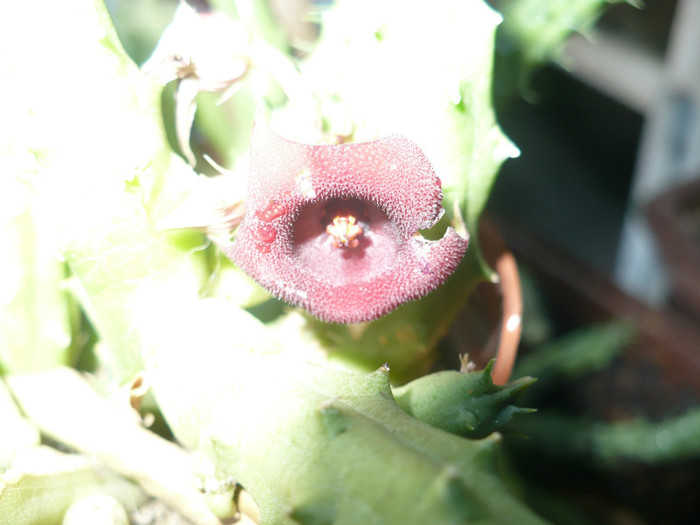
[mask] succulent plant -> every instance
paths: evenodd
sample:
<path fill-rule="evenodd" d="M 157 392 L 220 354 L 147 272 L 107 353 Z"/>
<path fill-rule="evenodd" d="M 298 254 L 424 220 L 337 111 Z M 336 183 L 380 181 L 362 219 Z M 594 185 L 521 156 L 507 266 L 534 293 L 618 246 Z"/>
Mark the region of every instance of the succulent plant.
<path fill-rule="evenodd" d="M 111 417 L 110 425 L 94 424 L 94 413 L 111 414 L 103 394 L 133 384 L 136 377 L 149 381 L 158 407 L 180 444 L 206 459 L 202 487 L 244 485 L 259 506 L 263 523 L 541 523 L 511 491 L 512 479 L 500 469 L 500 428 L 522 410 L 512 407 L 513 397 L 528 381 L 495 388 L 487 371 L 437 374 L 393 390 L 390 380 L 405 382 L 397 371 L 408 360 L 429 368 L 431 350 L 473 285 L 489 273 L 481 263 L 475 237 L 466 256 L 467 226 L 473 235 L 499 163 L 515 151 L 496 124 L 490 102 L 492 39 L 498 16 L 480 1 L 442 0 L 439 7 L 403 2 L 339 2 L 337 13 L 350 13 L 361 44 L 347 45 L 343 32 L 326 31 L 316 52 L 296 74 L 333 71 L 341 93 L 318 94 L 326 117 L 333 99 L 352 117 L 348 133 L 335 133 L 343 119 L 331 117 L 319 134 L 341 135 L 348 144 L 309 144 L 285 140 L 261 125 L 255 128 L 245 217 L 241 208 L 244 196 L 234 190 L 214 210 L 234 210 L 216 233 L 195 221 L 240 267 L 225 261 L 200 231 L 174 231 L 161 227 L 184 200 L 212 184 L 174 155 L 166 141 L 159 112 L 161 92 L 124 53 L 101 0 L 82 0 L 71 14 L 72 32 L 65 33 L 66 5 L 46 0 L 16 3 L 19 19 L 35 19 L 30 28 L 56 45 L 36 51 L 37 34 L 21 34 L 4 68 L 13 73 L 4 114 L 18 119 L 5 157 L 24 189 L 31 188 L 31 213 L 49 220 L 41 223 L 50 233 L 38 237 L 61 255 L 71 274 L 67 287 L 91 324 L 88 329 L 77 315 L 67 327 L 65 305 L 44 319 L 70 332 L 76 345 L 96 335 L 94 389 L 53 406 L 68 389 L 32 397 L 48 410 L 34 412 L 22 384 L 42 385 L 41 377 L 23 381 L 10 376 L 30 370 L 3 356 L 2 367 L 14 397 L 44 434 L 100 459 L 154 495 L 164 494 L 172 464 L 163 461 L 157 476 L 145 476 L 117 454 L 140 453 L 122 445 L 136 433 L 178 458 L 179 475 L 190 454 L 135 425 L 132 418 Z M 372 322 L 345 325 L 317 324 L 290 307 L 266 322 L 246 311 L 243 269 L 275 294 L 325 320 L 346 323 L 384 317 Z M 0 517 L 12 521 L 11 477 L 14 449 L 0 488 Z M 195 471 L 177 487 L 196 500 L 202 523 L 216 523 L 193 484 Z M 55 260 L 51 260 L 51 305 L 65 292 Z M 436 224 L 444 211 L 445 236 L 436 240 L 415 236 Z M 42 360 L 42 367 L 72 365 L 61 351 Z M 106 428 L 118 446 L 106 450 L 95 445 Z M 246 82 L 249 72 L 240 66 L 224 84 Z M 66 479 L 43 471 L 42 486 L 55 487 Z M 340 350 L 367 357 L 349 364 L 336 359 Z M 194 95 L 190 92 L 184 121 L 188 125 Z M 13 342 L 12 356 L 29 351 Z M 337 60 L 357 51 L 360 61 Z M 25 503 L 35 494 L 12 492 Z M 425 38 L 416 38 L 417 21 L 425 30 Z M 386 63 L 399 64 L 398 72 L 386 71 Z M 69 79 L 46 88 L 47 79 Z M 391 12 L 407 15 L 392 24 Z M 39 353 L 56 344 L 28 349 Z M 34 437 L 21 446 L 37 447 Z M 237 130 L 247 138 L 250 126 Z"/>

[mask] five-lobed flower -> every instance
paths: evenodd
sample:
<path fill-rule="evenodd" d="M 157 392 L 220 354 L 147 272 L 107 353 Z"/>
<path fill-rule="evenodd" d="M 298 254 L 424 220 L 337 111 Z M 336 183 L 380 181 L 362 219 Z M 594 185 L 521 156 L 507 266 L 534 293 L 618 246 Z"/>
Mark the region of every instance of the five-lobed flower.
<path fill-rule="evenodd" d="M 369 142 L 334 145 L 307 145 L 286 140 L 264 124 L 255 125 L 251 140 L 251 161 L 245 216 L 232 243 L 222 245 L 223 251 L 241 268 L 272 294 L 291 304 L 300 306 L 321 320 L 343 323 L 370 321 L 388 313 L 404 302 L 422 297 L 440 286 L 458 266 L 469 242 L 450 227 L 441 239 L 430 242 L 418 232 L 433 227 L 443 214 L 440 181 L 422 150 L 407 138 L 395 135 Z"/>

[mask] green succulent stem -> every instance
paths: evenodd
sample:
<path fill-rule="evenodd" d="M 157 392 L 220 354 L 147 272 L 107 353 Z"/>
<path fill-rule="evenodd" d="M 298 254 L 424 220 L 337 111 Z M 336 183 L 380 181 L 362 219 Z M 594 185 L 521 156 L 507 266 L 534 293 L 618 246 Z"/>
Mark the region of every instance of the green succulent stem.
<path fill-rule="evenodd" d="M 484 370 L 464 373 L 455 371 L 446 371 L 438 372 L 416 379 L 405 385 L 394 389 L 393 393 L 398 405 L 408 413 L 420 420 L 452 433 L 471 438 L 480 438 L 502 429 L 516 416 L 533 412 L 532 409 L 518 407 L 513 404 L 520 393 L 535 382 L 534 378 L 524 377 L 503 386 L 494 385 L 491 376 L 495 361 L 491 360 Z"/>
<path fill-rule="evenodd" d="M 205 303 L 182 315 L 209 331 L 225 320 L 246 327 L 247 336 L 210 351 L 206 340 L 195 364 L 169 341 L 188 341 L 187 329 L 157 336 L 160 342 L 147 357 L 155 392 L 178 438 L 189 447 L 201 449 L 217 467 L 217 479 L 233 478 L 244 486 L 260 506 L 263 523 L 279 524 L 352 523 L 511 523 L 515 519 L 529 523 L 542 523 L 510 491 L 500 467 L 500 435 L 494 432 L 481 439 L 466 439 L 430 425 L 406 413 L 395 401 L 390 385 L 390 370 L 384 366 L 371 373 L 353 372 L 330 364 L 322 354 L 291 347 L 265 337 L 264 327 L 247 313 Z M 182 394 L 183 378 L 194 390 Z"/>
<path fill-rule="evenodd" d="M 499 464 L 500 434 L 482 431 L 483 439 L 466 439 L 430 425 L 406 413 L 394 400 L 387 367 L 371 373 L 358 372 L 331 360 L 298 314 L 289 314 L 278 327 L 265 324 L 237 306 L 235 299 L 203 297 L 209 277 L 205 238 L 196 233 L 173 233 L 157 227 L 202 181 L 169 150 L 161 124 L 159 92 L 125 55 L 101 0 L 79 0 L 68 5 L 42 0 L 12 4 L 19 17 L 40 25 L 38 35 L 29 33 L 12 48 L 28 53 L 7 66 L 16 82 L 9 84 L 7 115 L 17 119 L 17 131 L 10 148 L 22 160 L 36 153 L 40 157 L 23 172 L 52 218 L 52 234 L 72 273 L 71 290 L 87 314 L 98 336 L 99 386 L 109 390 L 143 372 L 174 435 L 181 444 L 210 458 L 216 470 L 205 474 L 221 484 L 239 481 L 259 504 L 263 524 L 434 523 L 542 523 L 511 491 Z M 67 402 L 60 409 L 73 409 L 72 416 L 89 424 L 91 413 Z M 436 336 L 429 327 L 419 333 L 418 349 Z M 39 396 L 33 398 L 44 415 L 49 405 Z M 36 41 L 53 43 L 36 52 Z"/>

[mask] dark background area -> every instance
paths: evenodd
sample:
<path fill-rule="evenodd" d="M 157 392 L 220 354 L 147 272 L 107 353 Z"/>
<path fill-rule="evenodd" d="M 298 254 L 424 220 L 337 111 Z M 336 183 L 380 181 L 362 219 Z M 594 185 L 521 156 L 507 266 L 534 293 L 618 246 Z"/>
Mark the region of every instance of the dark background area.
<path fill-rule="evenodd" d="M 607 274 L 612 274 L 616 256 L 621 225 L 627 207 L 644 120 L 643 115 L 602 93 L 559 65 L 552 64 L 534 72 L 526 98 L 503 100 L 496 97 L 499 123 L 521 151 L 521 156 L 505 163 L 496 182 L 489 204 L 489 211 L 539 235 Z M 676 2 L 668 0 L 647 0 L 642 10 L 623 3 L 609 6 L 596 26 L 596 30 L 609 32 L 661 60 L 667 45 Z"/>

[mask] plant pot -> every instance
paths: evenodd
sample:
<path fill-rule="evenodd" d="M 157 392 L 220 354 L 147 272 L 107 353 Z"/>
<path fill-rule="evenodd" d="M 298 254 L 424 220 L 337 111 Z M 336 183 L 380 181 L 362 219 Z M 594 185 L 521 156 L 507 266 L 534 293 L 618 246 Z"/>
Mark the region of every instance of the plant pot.
<path fill-rule="evenodd" d="M 496 358 L 496 363 L 492 372 L 494 383 L 503 384 L 508 382 L 514 365 L 522 330 L 522 311 L 523 307 L 521 283 L 515 258 L 507 248 L 498 229 L 490 219 L 484 216 L 480 221 L 479 238 L 482 252 L 487 263 L 494 271 L 498 279 L 493 282 L 483 282 L 477 285 L 455 319 L 441 344 L 439 353 L 440 357 L 433 369 L 454 369 L 459 362 L 458 355 L 466 355 L 476 368 L 483 369 L 490 360 Z"/>
<path fill-rule="evenodd" d="M 677 186 L 654 199 L 646 209 L 647 218 L 657 240 L 658 246 L 670 272 L 673 302 L 694 319 L 700 323 L 700 178 Z"/>
<path fill-rule="evenodd" d="M 612 424 L 639 419 L 656 421 L 685 414 L 688 408 L 700 406 L 700 328 L 689 319 L 674 312 L 654 310 L 622 292 L 610 280 L 558 249 L 512 224 L 498 222 L 499 228 L 522 267 L 534 276 L 557 331 L 561 334 L 586 326 L 612 320 L 624 320 L 633 326 L 637 333 L 635 341 L 603 369 L 579 378 L 562 381 L 554 393 L 548 391 L 544 406 L 533 406 L 542 412 L 555 409 L 565 413 L 590 428 L 597 424 Z M 596 523 L 690 523 L 700 519 L 700 507 L 697 503 L 697 494 L 700 489 L 700 458 L 649 464 L 631 459 L 613 465 L 600 465 L 585 457 L 562 459 L 540 449 L 536 454 L 525 444 L 526 454 L 518 457 L 521 474 L 532 477 L 548 493 L 556 493 L 592 514 Z"/>

